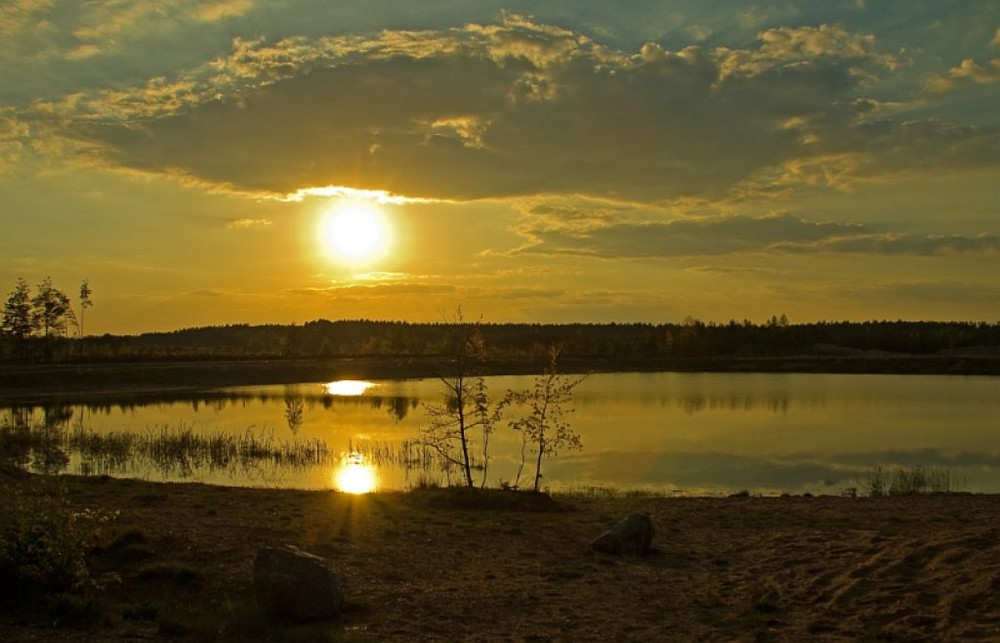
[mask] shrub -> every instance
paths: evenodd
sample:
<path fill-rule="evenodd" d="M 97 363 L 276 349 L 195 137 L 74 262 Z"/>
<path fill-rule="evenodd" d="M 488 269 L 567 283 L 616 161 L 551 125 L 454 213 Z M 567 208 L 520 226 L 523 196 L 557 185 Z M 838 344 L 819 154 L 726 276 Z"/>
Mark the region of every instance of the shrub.
<path fill-rule="evenodd" d="M 107 521 L 108 517 L 91 511 L 75 512 L 70 509 L 60 493 L 55 497 L 33 490 L 11 489 L 4 499 L 4 520 L 0 528 L 0 593 L 6 602 L 43 594 L 56 594 L 95 587 L 98 583 L 88 568 L 86 554 L 97 538 L 102 524 Z"/>

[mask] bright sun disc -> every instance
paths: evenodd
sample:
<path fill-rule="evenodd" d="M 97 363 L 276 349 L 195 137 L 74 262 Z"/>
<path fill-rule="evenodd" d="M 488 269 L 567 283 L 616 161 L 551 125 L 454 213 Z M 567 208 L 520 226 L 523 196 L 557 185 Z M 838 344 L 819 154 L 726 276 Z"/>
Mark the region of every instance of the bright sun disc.
<path fill-rule="evenodd" d="M 377 476 L 374 467 L 365 463 L 364 458 L 361 454 L 353 453 L 344 458 L 339 469 L 335 473 L 335 487 L 343 492 L 353 494 L 365 494 L 374 490 L 377 484 Z"/>
<path fill-rule="evenodd" d="M 386 233 L 379 213 L 366 206 L 353 204 L 331 212 L 323 217 L 320 227 L 321 241 L 327 253 L 334 256 L 352 259 L 362 259 L 370 257 L 382 250 L 386 241 Z"/>

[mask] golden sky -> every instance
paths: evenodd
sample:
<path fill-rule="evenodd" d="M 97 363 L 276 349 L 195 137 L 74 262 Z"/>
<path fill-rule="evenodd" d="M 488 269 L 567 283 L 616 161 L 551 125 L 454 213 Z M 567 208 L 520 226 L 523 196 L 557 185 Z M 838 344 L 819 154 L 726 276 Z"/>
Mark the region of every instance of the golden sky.
<path fill-rule="evenodd" d="M 344 318 L 443 321 L 460 304 L 468 317 L 494 322 L 753 320 L 784 314 L 792 321 L 894 319 L 1000 321 L 1000 5 L 993 0 L 670 1 L 422 2 L 295 0 L 113 0 L 9 0 L 0 7 L 0 284 L 9 293 L 19 276 L 34 285 L 47 276 L 70 295 L 86 277 L 94 291 L 86 332 L 127 333 L 226 323 L 285 323 Z"/>

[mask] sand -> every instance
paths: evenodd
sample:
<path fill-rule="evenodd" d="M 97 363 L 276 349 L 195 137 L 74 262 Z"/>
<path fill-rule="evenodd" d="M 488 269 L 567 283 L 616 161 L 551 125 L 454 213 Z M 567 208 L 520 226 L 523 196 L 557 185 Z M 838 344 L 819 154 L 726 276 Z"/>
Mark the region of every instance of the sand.
<path fill-rule="evenodd" d="M 173 612 L 219 610 L 218 604 L 249 599 L 252 560 L 260 545 L 292 544 L 323 557 L 344 578 L 348 608 L 340 621 L 322 626 L 337 641 L 545 641 L 842 640 L 955 641 L 1000 640 L 1000 495 L 945 494 L 886 498 L 635 498 L 527 497 L 500 491 L 484 496 L 441 490 L 355 496 L 329 492 L 227 489 L 198 485 L 70 478 L 63 482 L 73 506 L 118 512 L 107 537 L 135 527 L 147 535 L 151 557 L 201 569 L 205 580 L 195 588 L 158 587 L 138 583 L 135 566 L 117 566 L 123 582 L 109 591 L 115 601 L 175 602 Z M 0 637 L 44 641 L 115 641 L 156 639 L 164 633 L 164 610 L 158 615 L 116 622 L 78 632 L 0 623 Z M 656 529 L 651 554 L 643 557 L 597 554 L 588 546 L 606 527 L 634 511 L 650 512 Z M 193 626 L 172 628 L 180 639 L 202 636 Z"/>

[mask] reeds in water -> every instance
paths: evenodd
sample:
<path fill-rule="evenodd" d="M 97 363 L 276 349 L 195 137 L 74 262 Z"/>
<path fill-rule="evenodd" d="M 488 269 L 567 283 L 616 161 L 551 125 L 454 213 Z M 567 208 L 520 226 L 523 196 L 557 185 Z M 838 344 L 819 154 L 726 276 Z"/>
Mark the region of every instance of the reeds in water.
<path fill-rule="evenodd" d="M 868 495 L 872 497 L 911 495 L 927 493 L 946 493 L 954 491 L 960 486 L 960 481 L 955 479 L 950 470 L 942 468 L 919 466 L 909 469 L 886 469 L 880 466 L 868 473 L 866 478 L 863 482 Z"/>
<path fill-rule="evenodd" d="M 165 476 L 187 477 L 197 472 L 246 472 L 266 466 L 292 468 L 326 465 L 333 461 L 333 456 L 323 440 L 277 440 L 271 430 L 251 427 L 239 435 L 222 432 L 204 433 L 184 424 L 176 426 L 160 425 L 141 431 L 114 431 L 99 433 L 82 427 L 66 428 L 3 424 L 0 428 L 0 456 L 18 465 L 47 473 L 58 473 L 64 470 L 72 455 L 79 459 L 82 474 L 129 474 L 145 470 L 153 470 Z M 62 467 L 47 466 L 51 462 L 62 463 Z"/>

